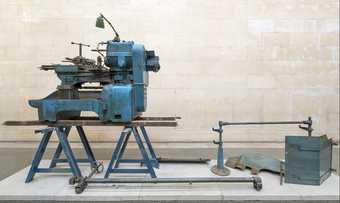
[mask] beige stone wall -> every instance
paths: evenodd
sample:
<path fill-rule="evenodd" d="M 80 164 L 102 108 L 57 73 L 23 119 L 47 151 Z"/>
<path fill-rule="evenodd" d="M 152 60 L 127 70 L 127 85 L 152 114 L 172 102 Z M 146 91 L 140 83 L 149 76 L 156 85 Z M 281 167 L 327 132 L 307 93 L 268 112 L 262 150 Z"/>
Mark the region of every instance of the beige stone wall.
<path fill-rule="evenodd" d="M 97 1 L 85 0 L 0 0 L 0 122 L 7 120 L 25 120 L 37 118 L 36 112 L 26 104 L 28 99 L 44 97 L 56 88 L 59 81 L 52 72 L 44 72 L 37 69 L 40 64 L 57 63 L 66 56 L 72 57 L 77 54 L 77 48 L 70 45 L 70 41 L 79 41 L 93 45 L 97 42 L 112 38 L 111 30 L 100 30 L 94 27 L 95 19 L 101 11 L 113 22 L 123 39 L 143 43 L 147 48 L 155 50 L 160 57 L 162 67 L 158 74 L 151 73 L 148 95 L 148 110 L 146 115 L 155 116 L 179 116 L 183 117 L 178 128 L 151 129 L 153 140 L 163 142 L 171 141 L 182 142 L 207 142 L 217 137 L 211 131 L 211 127 L 216 126 L 218 120 L 233 121 L 302 120 L 311 115 L 315 122 L 316 134 L 327 134 L 334 138 L 339 139 L 339 5 L 338 0 L 188 0 L 102 0 Z M 270 126 L 268 127 L 228 127 L 225 131 L 225 139 L 229 141 L 282 141 L 285 134 L 303 134 L 295 127 Z M 33 128 L 12 128 L 0 126 L 0 140 L 37 140 L 39 136 L 33 134 Z M 112 141 L 119 128 L 87 128 L 92 141 Z M 86 50 L 84 55 L 91 57 L 97 56 Z"/>

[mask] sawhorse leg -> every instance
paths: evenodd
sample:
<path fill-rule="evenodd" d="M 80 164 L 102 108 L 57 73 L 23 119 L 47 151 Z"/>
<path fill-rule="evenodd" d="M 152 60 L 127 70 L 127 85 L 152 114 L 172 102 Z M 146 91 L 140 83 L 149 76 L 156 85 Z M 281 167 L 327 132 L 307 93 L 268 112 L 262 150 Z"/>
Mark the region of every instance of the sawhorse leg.
<path fill-rule="evenodd" d="M 54 128 L 48 128 L 40 131 L 44 133 L 42 139 L 34 156 L 32 162 L 29 172 L 25 181 L 25 183 L 27 183 L 33 180 L 34 175 L 37 173 L 65 173 L 72 172 L 75 177 L 82 177 L 81 172 L 79 168 L 76 160 L 69 143 L 67 139 L 68 128 L 58 127 Z M 62 150 L 64 150 L 65 155 L 70 166 L 70 168 L 39 168 L 39 165 L 41 161 L 46 150 L 47 145 L 54 130 L 55 130 L 61 145 Z"/>
<path fill-rule="evenodd" d="M 131 131 L 129 131 L 125 137 L 123 142 L 121 150 L 119 152 L 117 159 L 115 163 L 114 168 L 118 168 L 119 166 L 119 162 L 120 164 L 121 158 L 122 158 L 129 140 L 131 133 Z"/>
<path fill-rule="evenodd" d="M 85 133 L 82 127 L 83 126 L 76 126 L 77 131 L 81 141 L 84 147 L 87 157 L 87 159 L 77 159 L 77 162 L 83 163 L 90 162 L 92 168 L 94 168 L 98 166 L 98 165 L 93 153 L 88 141 Z M 60 159 L 60 157 L 62 150 L 61 143 L 59 143 L 57 147 L 53 157 L 50 164 L 50 168 L 56 167 L 56 164 L 62 162 L 67 162 L 67 159 Z M 66 130 L 66 135 L 67 137 L 71 128 L 71 127 L 68 127 Z"/>
<path fill-rule="evenodd" d="M 112 155 L 112 157 L 109 163 L 107 170 L 105 174 L 105 178 L 108 178 L 110 173 L 112 172 L 112 167 L 118 157 L 124 143 L 124 141 L 127 142 L 126 137 L 127 135 L 131 133 L 131 129 L 127 128 L 124 128 L 121 134 L 117 143 L 114 151 Z"/>
<path fill-rule="evenodd" d="M 151 142 L 147 133 L 144 126 L 140 126 L 141 131 L 145 141 L 148 147 L 149 153 L 150 151 L 151 158 L 153 162 L 154 164 L 155 162 L 155 167 L 158 168 L 159 168 L 159 163 L 157 159 L 156 155 L 153 149 Z"/>
<path fill-rule="evenodd" d="M 156 178 L 156 175 L 153 168 L 154 166 L 158 167 L 158 163 L 150 141 L 144 127 L 142 130 L 142 134 L 147 144 L 147 148 L 149 151 L 151 158 L 151 160 L 149 156 L 148 152 L 145 148 L 140 135 L 136 127 L 126 127 L 122 132 L 118 141 L 115 149 L 113 153 L 104 178 L 108 178 L 110 173 L 149 173 L 152 178 Z M 132 132 L 134 136 L 140 152 L 142 156 L 142 160 L 136 159 L 121 159 L 125 151 L 131 132 Z M 145 164 L 146 169 L 119 169 L 119 163 L 138 163 Z"/>
<path fill-rule="evenodd" d="M 57 127 L 59 128 L 56 128 L 57 135 L 61 144 L 62 148 L 64 151 L 65 156 L 66 156 L 72 172 L 75 177 L 82 177 L 81 172 L 79 168 L 76 160 L 72 150 L 69 143 L 67 139 L 66 130 L 66 129 L 62 127 Z"/>
<path fill-rule="evenodd" d="M 141 138 L 136 127 L 133 127 L 132 130 L 135 138 L 138 145 L 143 158 L 143 162 L 146 166 L 152 178 L 156 178 L 156 175 L 154 171 L 152 163 L 149 158 L 147 151 L 146 151 Z"/>
<path fill-rule="evenodd" d="M 94 154 L 89 144 L 88 140 L 82 127 L 83 126 L 76 126 L 78 133 L 80 137 L 81 141 L 82 142 L 87 156 L 92 168 L 98 167 L 97 166 L 97 162 L 94 156 Z"/>
<path fill-rule="evenodd" d="M 32 181 L 35 174 L 38 170 L 38 167 L 41 161 L 46 150 L 46 148 L 52 134 L 53 130 L 50 130 L 43 133 L 43 136 L 35 154 L 33 158 L 31 166 L 28 174 L 26 178 L 25 183 Z"/>
<path fill-rule="evenodd" d="M 54 154 L 49 167 L 52 168 L 56 167 L 57 162 L 61 154 L 62 150 L 62 148 L 61 143 L 59 143 Z M 66 131 L 65 131 L 67 138 L 71 129 L 71 127 L 67 127 Z"/>

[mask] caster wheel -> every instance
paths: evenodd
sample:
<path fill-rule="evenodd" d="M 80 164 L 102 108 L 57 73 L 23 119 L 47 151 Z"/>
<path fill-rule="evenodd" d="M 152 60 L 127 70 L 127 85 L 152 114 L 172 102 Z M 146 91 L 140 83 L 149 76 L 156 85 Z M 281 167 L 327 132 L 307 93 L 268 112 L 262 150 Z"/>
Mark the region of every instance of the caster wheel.
<path fill-rule="evenodd" d="M 252 177 L 254 178 L 253 182 L 253 186 L 255 190 L 260 191 L 262 188 L 262 181 L 260 177 Z"/>
<path fill-rule="evenodd" d="M 71 177 L 69 180 L 69 185 L 74 185 L 76 182 L 76 177 Z"/>
<path fill-rule="evenodd" d="M 80 186 L 76 186 L 75 189 L 76 194 L 81 194 L 84 190 L 85 188 Z"/>
<path fill-rule="evenodd" d="M 87 186 L 87 183 L 83 182 L 81 183 L 79 183 L 75 188 L 76 195 L 77 194 L 79 194 L 83 192 Z"/>
<path fill-rule="evenodd" d="M 254 183 L 254 187 L 256 191 L 258 191 L 262 190 L 262 183 Z"/>

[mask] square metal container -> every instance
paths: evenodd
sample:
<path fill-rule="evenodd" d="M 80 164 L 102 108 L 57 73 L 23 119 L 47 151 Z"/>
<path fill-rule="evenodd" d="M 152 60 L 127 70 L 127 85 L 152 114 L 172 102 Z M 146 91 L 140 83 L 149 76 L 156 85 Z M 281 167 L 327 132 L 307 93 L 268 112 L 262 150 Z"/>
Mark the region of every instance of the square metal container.
<path fill-rule="evenodd" d="M 318 137 L 304 136 L 286 136 L 285 141 L 285 182 L 289 183 L 311 185 L 321 185 L 323 181 L 327 179 L 331 174 L 332 152 L 332 140 L 328 139 L 326 135 Z"/>

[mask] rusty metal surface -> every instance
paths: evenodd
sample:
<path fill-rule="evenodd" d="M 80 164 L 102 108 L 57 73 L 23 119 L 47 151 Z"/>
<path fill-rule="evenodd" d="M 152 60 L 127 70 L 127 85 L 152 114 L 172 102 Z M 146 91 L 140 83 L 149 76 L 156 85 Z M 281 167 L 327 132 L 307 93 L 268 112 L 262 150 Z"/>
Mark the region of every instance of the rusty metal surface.
<path fill-rule="evenodd" d="M 225 165 L 232 168 L 236 168 L 241 170 L 245 170 L 246 168 L 250 168 L 251 172 L 253 175 L 257 175 L 261 170 L 270 171 L 276 173 L 283 173 L 280 166 L 281 166 L 281 161 L 277 159 L 271 157 L 267 155 L 260 154 L 254 153 L 256 154 L 243 154 L 239 156 L 233 157 L 229 157 Z"/>
<path fill-rule="evenodd" d="M 140 117 L 137 119 L 131 122 L 127 123 L 104 122 L 95 117 L 80 117 L 80 118 L 73 120 L 59 120 L 55 122 L 43 121 L 36 120 L 18 121 L 6 121 L 2 124 L 8 126 L 49 126 L 53 127 L 58 126 L 144 126 L 167 127 L 173 127 L 177 126 L 177 122 L 176 119 L 180 118 L 178 117 Z"/>

